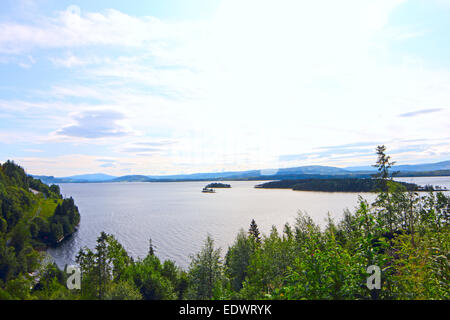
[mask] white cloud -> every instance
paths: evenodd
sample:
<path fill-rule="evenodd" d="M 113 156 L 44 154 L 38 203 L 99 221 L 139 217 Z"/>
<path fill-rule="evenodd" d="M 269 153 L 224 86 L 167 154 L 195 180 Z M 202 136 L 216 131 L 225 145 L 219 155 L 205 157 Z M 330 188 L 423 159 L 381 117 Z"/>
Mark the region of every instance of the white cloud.
<path fill-rule="evenodd" d="M 56 18 L 48 19 L 41 19 L 36 21 L 34 25 L 25 25 L 14 23 L 4 23 L 0 25 L 2 31 L 0 34 L 0 50 L 6 52 L 19 52 L 35 46 L 42 48 L 73 47 L 87 45 L 105 45 L 138 46 L 150 40 L 159 39 L 159 32 L 163 27 L 161 23 L 156 19 L 152 18 L 142 19 L 134 18 L 112 9 L 108 10 L 103 14 L 97 13 L 88 13 L 81 16 L 78 7 L 71 6 L 66 11 L 60 12 Z"/>
<path fill-rule="evenodd" d="M 86 110 L 82 112 L 74 114 L 73 116 L 74 123 L 67 125 L 56 131 L 56 135 L 79 138 L 87 139 L 110 138 L 128 136 L 130 133 L 121 122 L 126 118 L 124 114 L 115 110 L 99 109 L 93 110 Z"/>
<path fill-rule="evenodd" d="M 82 59 L 72 54 L 68 54 L 66 57 L 62 58 L 50 58 L 50 60 L 55 66 L 59 66 L 69 68 L 82 66 L 90 64 L 94 62 L 94 61 L 86 59 Z"/>
<path fill-rule="evenodd" d="M 113 9 L 108 9 L 101 13 L 97 12 L 83 12 L 78 6 L 71 6 L 52 17 L 37 17 L 28 24 L 24 24 L 13 22 L 6 22 L 0 23 L 0 52 L 14 54 L 21 53 L 38 48 L 44 49 L 49 48 L 77 48 L 85 46 L 113 46 L 134 48 L 139 47 L 161 50 L 187 33 L 198 29 L 197 24 L 192 22 L 179 22 L 166 23 L 154 17 L 134 17 Z"/>

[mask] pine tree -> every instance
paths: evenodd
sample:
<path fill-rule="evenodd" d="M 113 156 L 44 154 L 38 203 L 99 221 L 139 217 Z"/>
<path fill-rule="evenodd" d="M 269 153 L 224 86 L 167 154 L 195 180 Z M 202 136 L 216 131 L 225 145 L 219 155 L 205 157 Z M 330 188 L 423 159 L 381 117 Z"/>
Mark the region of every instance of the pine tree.
<path fill-rule="evenodd" d="M 242 288 L 242 284 L 247 276 L 247 269 L 250 262 L 254 247 L 251 241 L 243 229 L 241 229 L 238 234 L 234 243 L 228 250 L 226 257 L 226 271 L 231 281 L 232 288 L 236 291 L 238 291 Z"/>
<path fill-rule="evenodd" d="M 149 250 L 148 255 L 153 256 L 154 256 L 154 247 L 152 243 L 152 239 L 150 237 L 149 244 Z"/>
<path fill-rule="evenodd" d="M 259 244 L 261 243 L 261 238 L 259 230 L 257 225 L 254 219 L 252 219 L 249 230 L 249 235 L 253 237 L 255 241 Z"/>
<path fill-rule="evenodd" d="M 195 256 L 192 259 L 189 270 L 189 275 L 191 287 L 191 298 L 203 300 L 206 299 L 213 299 L 214 291 L 220 285 L 222 278 L 222 265 L 220 249 L 214 249 L 214 242 L 210 235 L 208 235 L 201 251 Z"/>
<path fill-rule="evenodd" d="M 389 169 L 396 163 L 390 161 L 391 157 L 385 154 L 386 148 L 383 144 L 382 146 L 377 146 L 376 151 L 378 158 L 376 164 L 372 166 L 377 168 L 378 172 L 377 177 L 383 179 L 381 180 L 386 181 L 389 177 Z"/>
<path fill-rule="evenodd" d="M 375 202 L 375 205 L 382 209 L 378 213 L 380 217 L 385 223 L 390 233 L 392 233 L 394 229 L 395 219 L 395 214 L 392 201 L 392 192 L 398 189 L 394 187 L 394 183 L 390 174 L 389 169 L 396 163 L 390 160 L 391 158 L 385 154 L 386 148 L 384 145 L 376 147 L 376 151 L 378 158 L 376 164 L 372 166 L 377 168 L 378 172 L 377 177 L 380 181 L 381 190 Z"/>
<path fill-rule="evenodd" d="M 97 239 L 96 254 L 97 273 L 98 297 L 99 299 L 103 299 L 105 295 L 108 283 L 110 279 L 111 275 L 111 268 L 109 263 L 108 252 L 108 248 L 107 244 L 108 236 L 105 232 L 101 232 L 101 236 Z"/>

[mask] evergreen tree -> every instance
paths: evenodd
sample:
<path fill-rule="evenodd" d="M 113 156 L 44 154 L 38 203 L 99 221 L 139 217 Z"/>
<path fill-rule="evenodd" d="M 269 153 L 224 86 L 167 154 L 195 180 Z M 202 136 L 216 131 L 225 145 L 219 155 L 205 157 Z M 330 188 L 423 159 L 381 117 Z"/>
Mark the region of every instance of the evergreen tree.
<path fill-rule="evenodd" d="M 149 250 L 148 255 L 153 256 L 154 254 L 154 247 L 152 243 L 152 239 L 150 237 L 149 242 Z"/>
<path fill-rule="evenodd" d="M 396 220 L 395 210 L 399 208 L 395 208 L 395 203 L 392 198 L 402 198 L 402 193 L 405 191 L 404 188 L 393 182 L 389 170 L 395 163 L 390 161 L 390 156 L 385 155 L 386 147 L 383 145 L 376 148 L 376 152 L 378 156 L 377 163 L 373 166 L 377 167 L 378 172 L 377 177 L 379 180 L 381 189 L 380 190 L 377 198 L 374 204 L 380 208 L 378 214 L 379 218 L 384 222 L 390 234 L 392 234 L 395 228 Z"/>
<path fill-rule="evenodd" d="M 254 219 L 252 219 L 249 230 L 249 235 L 253 237 L 253 238 L 256 242 L 256 243 L 260 244 L 261 242 L 261 238 L 259 230 L 257 225 Z"/>
<path fill-rule="evenodd" d="M 111 283 L 111 281 L 114 277 L 118 280 L 124 269 L 129 264 L 131 260 L 122 246 L 114 237 L 103 232 L 100 235 L 97 239 L 97 244 L 94 252 L 88 248 L 80 249 L 75 261 L 80 265 L 83 277 L 82 287 L 83 295 L 87 298 L 91 298 L 104 299 Z"/>
<path fill-rule="evenodd" d="M 382 146 L 377 146 L 376 151 L 378 158 L 375 165 L 372 165 L 377 168 L 378 172 L 377 177 L 378 177 L 384 181 L 388 179 L 389 177 L 389 169 L 396 163 L 390 161 L 391 157 L 386 155 L 385 150 L 386 152 L 386 148 L 383 144 Z"/>
<path fill-rule="evenodd" d="M 250 262 L 254 247 L 244 231 L 241 229 L 236 238 L 235 242 L 232 247 L 230 247 L 227 253 L 226 258 L 225 267 L 226 265 L 226 272 L 230 279 L 233 290 L 238 291 L 242 288 L 242 284 L 246 278 L 247 272 L 247 268 Z"/>
<path fill-rule="evenodd" d="M 189 272 L 191 291 L 191 295 L 193 299 L 212 299 L 213 297 L 214 290 L 219 286 L 222 279 L 222 264 L 220 256 L 220 249 L 214 249 L 214 242 L 210 235 L 208 235 L 205 241 L 204 246 L 200 252 L 194 257 L 193 257 L 190 265 Z"/>
<path fill-rule="evenodd" d="M 98 298 L 103 300 L 106 290 L 106 286 L 108 281 L 110 277 L 110 267 L 108 262 L 107 249 L 107 242 L 106 244 L 107 237 L 106 233 L 102 232 L 100 236 L 97 240 L 96 253 L 97 270 L 98 292 Z"/>

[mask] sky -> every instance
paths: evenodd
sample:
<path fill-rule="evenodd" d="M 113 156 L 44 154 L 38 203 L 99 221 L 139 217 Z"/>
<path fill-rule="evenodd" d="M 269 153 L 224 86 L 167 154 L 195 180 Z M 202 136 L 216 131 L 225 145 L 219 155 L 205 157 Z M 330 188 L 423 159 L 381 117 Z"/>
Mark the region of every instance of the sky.
<path fill-rule="evenodd" d="M 32 174 L 62 176 L 100 172 L 115 175 L 142 174 L 153 175 L 291 167 L 307 165 L 362 166 L 375 163 L 375 146 L 383 144 L 397 164 L 414 164 L 450 160 L 450 0 L 343 0 L 339 1 L 257 0 L 126 0 L 0 0 L 0 162 L 12 159 Z"/>

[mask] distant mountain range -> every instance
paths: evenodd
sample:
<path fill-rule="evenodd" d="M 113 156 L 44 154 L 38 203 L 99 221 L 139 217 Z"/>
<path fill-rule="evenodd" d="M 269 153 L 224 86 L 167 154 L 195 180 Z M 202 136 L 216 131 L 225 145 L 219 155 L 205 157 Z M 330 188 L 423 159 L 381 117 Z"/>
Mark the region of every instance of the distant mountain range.
<path fill-rule="evenodd" d="M 96 174 L 92 174 L 78 175 L 67 177 L 67 179 L 77 180 L 96 181 L 109 181 L 118 177 L 110 175 L 99 173 Z"/>
<path fill-rule="evenodd" d="M 450 161 L 442 161 L 444 162 L 430 163 L 426 164 L 408 165 L 403 165 L 393 166 L 392 169 L 393 171 L 408 172 L 417 172 L 421 171 L 425 172 L 427 171 L 446 170 L 450 170 Z M 373 171 L 375 167 L 367 166 L 361 166 L 359 167 L 346 167 L 345 169 L 349 171 Z"/>
<path fill-rule="evenodd" d="M 44 182 L 49 184 L 54 183 L 86 183 L 117 182 L 158 182 L 181 181 L 198 181 L 221 180 L 272 180 L 295 179 L 317 178 L 322 179 L 329 178 L 364 178 L 371 177 L 377 170 L 373 167 L 366 166 L 341 168 L 315 165 L 317 166 L 305 166 L 289 168 L 222 172 L 173 175 L 158 176 L 156 175 L 128 175 L 119 177 L 100 173 L 79 175 L 64 177 L 43 176 L 33 175 L 34 178 L 40 179 Z M 398 176 L 450 176 L 450 161 L 446 161 L 437 163 L 393 166 L 392 171 L 399 171 Z"/>

